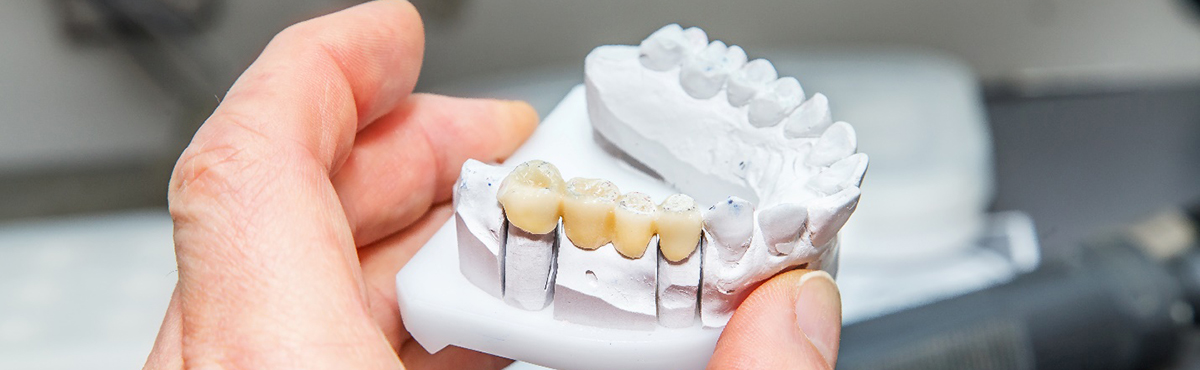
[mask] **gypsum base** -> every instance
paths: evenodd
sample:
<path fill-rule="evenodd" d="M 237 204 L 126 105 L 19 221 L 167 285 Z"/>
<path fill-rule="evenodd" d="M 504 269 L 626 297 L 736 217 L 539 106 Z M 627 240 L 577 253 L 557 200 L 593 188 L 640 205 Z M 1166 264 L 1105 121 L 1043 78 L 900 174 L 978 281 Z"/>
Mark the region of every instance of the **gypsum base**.
<path fill-rule="evenodd" d="M 460 273 L 455 221 L 452 217 L 397 275 L 398 302 L 404 324 L 415 340 L 431 353 L 451 345 L 558 369 L 703 369 L 712 355 L 721 328 L 703 328 L 699 320 L 691 327 L 673 329 L 661 326 L 646 330 L 604 328 L 561 321 L 554 318 L 553 304 L 539 311 L 528 311 L 509 305 L 472 284 Z M 550 158 L 557 164 L 565 178 L 583 176 L 609 179 L 624 188 L 635 189 L 659 200 L 677 191 L 660 180 L 630 165 L 596 139 L 588 118 L 583 86 L 576 86 L 547 117 L 531 137 L 505 164 L 511 166 L 531 159 Z"/>

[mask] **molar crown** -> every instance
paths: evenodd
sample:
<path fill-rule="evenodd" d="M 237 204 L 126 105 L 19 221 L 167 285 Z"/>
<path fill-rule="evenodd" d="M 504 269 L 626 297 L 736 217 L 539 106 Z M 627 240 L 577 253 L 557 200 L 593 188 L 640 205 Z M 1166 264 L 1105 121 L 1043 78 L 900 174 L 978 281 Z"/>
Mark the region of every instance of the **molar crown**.
<path fill-rule="evenodd" d="M 498 191 L 497 197 L 503 208 L 508 219 L 512 225 L 534 234 L 545 234 L 554 230 L 558 223 L 565 188 L 565 184 L 557 168 L 552 164 L 538 160 L 531 160 L 517 166 L 502 182 Z"/>
<path fill-rule="evenodd" d="M 566 192 L 564 197 L 562 209 L 562 217 L 565 233 L 571 242 L 576 246 L 583 249 L 596 249 L 608 243 L 612 240 L 614 229 L 614 211 L 620 193 L 616 185 L 609 181 L 598 179 L 574 178 L 565 184 Z"/>

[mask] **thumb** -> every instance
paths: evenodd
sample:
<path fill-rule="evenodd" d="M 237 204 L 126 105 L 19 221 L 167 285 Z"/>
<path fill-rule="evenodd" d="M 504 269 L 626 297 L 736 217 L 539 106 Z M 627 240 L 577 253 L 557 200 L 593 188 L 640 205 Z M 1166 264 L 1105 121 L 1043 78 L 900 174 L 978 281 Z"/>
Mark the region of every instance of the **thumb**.
<path fill-rule="evenodd" d="M 832 369 L 836 363 L 840 338 L 841 320 L 840 293 L 831 276 L 824 271 L 796 270 L 776 276 L 755 289 L 740 306 L 723 331 L 709 365 L 709 369 L 757 369 L 776 368 L 799 369 Z"/>

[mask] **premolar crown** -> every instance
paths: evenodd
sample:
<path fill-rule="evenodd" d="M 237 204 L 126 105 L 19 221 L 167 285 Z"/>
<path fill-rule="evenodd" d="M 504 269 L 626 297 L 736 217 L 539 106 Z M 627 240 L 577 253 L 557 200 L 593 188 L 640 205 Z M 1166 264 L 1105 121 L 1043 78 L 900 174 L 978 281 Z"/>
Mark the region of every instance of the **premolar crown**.
<path fill-rule="evenodd" d="M 788 117 L 784 126 L 784 133 L 787 138 L 804 138 L 817 137 L 827 129 L 833 123 L 828 101 L 827 97 L 820 93 L 815 93 L 813 97 L 803 103 Z"/>
<path fill-rule="evenodd" d="M 573 178 L 566 185 L 566 193 L 563 201 L 562 216 L 565 233 L 572 243 L 582 249 L 596 249 L 608 243 L 612 240 L 614 229 L 614 213 L 620 193 L 616 185 L 609 181 L 599 179 Z"/>
<path fill-rule="evenodd" d="M 650 241 L 656 231 L 657 207 L 648 195 L 637 192 L 630 192 L 621 197 L 614 212 L 615 228 L 615 235 L 612 242 L 616 251 L 629 258 L 641 258 L 647 249 Z"/>
<path fill-rule="evenodd" d="M 557 168 L 552 164 L 538 160 L 531 160 L 517 166 L 501 183 L 497 196 L 511 225 L 534 234 L 545 234 L 554 230 L 557 226 L 562 206 L 565 184 Z"/>
<path fill-rule="evenodd" d="M 765 88 L 768 83 L 777 79 L 778 75 L 776 70 L 772 63 L 765 59 L 756 59 L 745 64 L 738 69 L 732 72 L 728 78 L 727 86 L 728 100 L 732 106 L 739 107 L 747 104 L 755 95 L 759 91 Z"/>
<path fill-rule="evenodd" d="M 758 92 L 749 102 L 748 115 L 748 122 L 757 127 L 766 127 L 775 125 L 788 115 L 804 101 L 805 94 L 799 82 L 793 77 L 785 77 L 774 81 Z"/>
<path fill-rule="evenodd" d="M 683 62 L 680 72 L 680 84 L 684 91 L 694 98 L 701 99 L 707 99 L 713 97 L 724 87 L 729 74 L 745 64 L 747 57 L 743 49 L 737 46 L 728 46 L 720 41 L 714 41 L 705 48 Z"/>
<path fill-rule="evenodd" d="M 657 227 L 659 238 L 659 246 L 664 258 L 673 262 L 678 262 L 688 257 L 697 247 L 701 234 L 703 223 L 700 210 L 695 200 L 685 194 L 675 194 L 666 198 L 659 208 L 659 215 L 657 223 Z"/>
<path fill-rule="evenodd" d="M 690 46 L 682 28 L 677 24 L 670 24 L 654 32 L 639 45 L 639 59 L 642 65 L 650 69 L 658 71 L 664 71 L 678 66 L 690 52 Z"/>

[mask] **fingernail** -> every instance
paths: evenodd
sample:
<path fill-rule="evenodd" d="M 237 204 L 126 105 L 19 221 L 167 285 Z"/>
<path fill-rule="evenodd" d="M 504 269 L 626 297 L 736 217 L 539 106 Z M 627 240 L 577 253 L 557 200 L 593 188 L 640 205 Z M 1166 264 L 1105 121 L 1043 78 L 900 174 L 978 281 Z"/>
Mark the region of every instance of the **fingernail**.
<path fill-rule="evenodd" d="M 799 290 L 796 305 L 796 312 L 797 324 L 802 332 L 818 350 L 822 356 L 831 367 L 835 366 L 841 327 L 841 309 L 840 294 L 836 285 L 830 275 L 823 271 L 813 271 L 802 276 L 799 282 Z"/>

